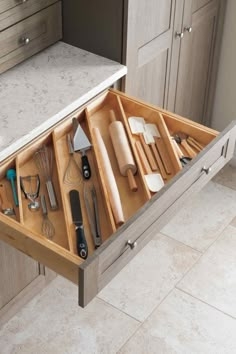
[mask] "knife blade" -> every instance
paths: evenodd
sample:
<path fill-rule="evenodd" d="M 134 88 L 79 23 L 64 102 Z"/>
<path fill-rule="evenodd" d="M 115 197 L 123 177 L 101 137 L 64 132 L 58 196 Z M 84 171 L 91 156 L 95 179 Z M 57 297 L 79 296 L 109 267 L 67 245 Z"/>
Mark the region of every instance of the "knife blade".
<path fill-rule="evenodd" d="M 80 201 L 79 192 L 76 190 L 71 190 L 69 193 L 71 209 L 72 217 L 73 222 L 75 226 L 76 236 L 77 251 L 79 256 L 84 259 L 86 259 L 88 255 L 88 247 L 84 231 L 82 214 Z"/>

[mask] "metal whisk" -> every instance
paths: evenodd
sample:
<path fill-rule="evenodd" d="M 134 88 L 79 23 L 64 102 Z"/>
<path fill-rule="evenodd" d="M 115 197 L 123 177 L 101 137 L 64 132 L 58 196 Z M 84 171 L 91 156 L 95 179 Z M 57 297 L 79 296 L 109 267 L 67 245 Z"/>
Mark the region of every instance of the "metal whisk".
<path fill-rule="evenodd" d="M 46 186 L 49 198 L 50 204 L 51 209 L 54 210 L 58 209 L 58 204 L 53 185 L 52 180 L 53 157 L 53 154 L 52 149 L 45 145 L 44 146 L 34 153 L 34 160 L 40 172 L 44 178 L 46 183 Z"/>
<path fill-rule="evenodd" d="M 67 140 L 69 151 L 69 160 L 64 176 L 63 181 L 65 184 L 73 186 L 74 185 L 78 185 L 82 183 L 82 173 L 75 159 L 74 154 L 74 149 L 71 140 L 70 134 L 67 135 Z"/>
<path fill-rule="evenodd" d="M 41 205 L 43 218 L 41 230 L 43 235 L 45 235 L 47 238 L 52 239 L 55 233 L 55 231 L 54 227 L 52 223 L 49 219 L 48 217 L 48 213 L 47 209 L 46 200 L 44 195 L 41 195 L 40 198 Z"/>

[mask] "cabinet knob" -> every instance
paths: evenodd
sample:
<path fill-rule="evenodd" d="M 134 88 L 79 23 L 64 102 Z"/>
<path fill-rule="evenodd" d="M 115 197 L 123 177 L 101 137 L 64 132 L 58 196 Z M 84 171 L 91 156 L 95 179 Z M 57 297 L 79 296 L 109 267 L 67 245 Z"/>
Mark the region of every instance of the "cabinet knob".
<path fill-rule="evenodd" d="M 21 2 L 22 4 L 27 2 L 29 0 L 21 0 Z"/>
<path fill-rule="evenodd" d="M 137 246 L 137 242 L 136 241 L 132 242 L 133 241 L 129 240 L 128 239 L 127 244 L 131 249 L 133 249 Z"/>
<path fill-rule="evenodd" d="M 30 38 L 28 37 L 22 37 L 21 40 L 21 42 L 25 45 L 29 44 L 30 40 Z"/>
<path fill-rule="evenodd" d="M 211 168 L 210 167 L 208 168 L 204 166 L 203 165 L 202 172 L 204 172 L 208 175 L 211 171 Z"/>
<path fill-rule="evenodd" d="M 184 31 L 190 33 L 192 32 L 192 27 L 191 26 L 187 27 L 188 26 L 184 27 Z"/>
<path fill-rule="evenodd" d="M 184 33 L 182 32 L 176 32 L 175 36 L 176 34 L 176 38 L 177 37 L 181 39 L 184 37 Z"/>

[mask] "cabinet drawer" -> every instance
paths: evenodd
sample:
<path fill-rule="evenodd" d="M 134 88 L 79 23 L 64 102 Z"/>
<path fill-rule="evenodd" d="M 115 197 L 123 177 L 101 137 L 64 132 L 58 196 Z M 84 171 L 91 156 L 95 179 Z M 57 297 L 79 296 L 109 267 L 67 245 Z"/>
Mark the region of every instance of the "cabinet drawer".
<path fill-rule="evenodd" d="M 5 185 L 8 202 L 12 208 L 14 204 L 9 181 L 5 177 L 9 169 L 16 169 L 16 183 L 19 202 L 19 208 L 15 207 L 16 220 L 0 212 L 1 239 L 79 285 L 79 304 L 84 307 L 149 241 L 170 219 L 189 197 L 198 191 L 232 158 L 236 139 L 236 125 L 234 121 L 221 135 L 213 130 L 171 113 L 139 101 L 115 90 L 108 90 L 68 117 L 1 163 L 0 170 L 0 184 Z M 20 186 L 20 176 L 40 174 L 41 184 L 41 194 L 47 195 L 44 180 L 37 167 L 33 158 L 43 144 L 52 150 L 54 155 L 53 182 L 59 205 L 59 210 L 50 210 L 48 215 L 56 230 L 51 240 L 42 234 L 42 211 L 31 212 L 28 208 L 29 200 L 25 199 Z M 160 159 L 156 161 L 163 177 L 164 185 L 159 191 L 153 192 L 144 175 L 153 175 L 158 171 L 147 171 L 138 147 L 142 136 L 132 134 L 128 118 L 132 117 L 143 117 L 146 123 L 155 124 L 160 134 L 159 140 L 155 143 Z M 109 128 L 113 116 L 123 124 L 137 170 L 134 178 L 137 185 L 137 191 L 132 191 L 125 176 L 121 175 L 110 137 Z M 80 164 L 80 154 L 69 155 L 67 142 L 68 134 L 72 135 L 73 129 L 72 118 L 75 117 L 80 123 L 93 146 L 86 152 L 91 166 L 92 178 L 84 181 L 76 168 L 69 176 L 65 174 L 68 165 L 73 160 Z M 69 193 L 71 189 L 79 190 L 85 235 L 88 245 L 88 258 L 84 260 L 78 256 L 76 248 L 76 235 L 71 213 Z M 90 223 L 84 198 L 84 190 L 89 196 L 90 209 L 93 211 L 90 193 L 92 186 L 96 190 L 102 239 L 102 245 L 95 250 Z M 117 219 L 112 198 L 113 190 L 109 189 L 108 173 L 109 169 L 103 167 L 104 157 L 97 135 L 97 129 L 99 130 L 107 152 L 118 190 L 125 221 L 121 227 Z M 181 142 L 177 148 L 171 137 L 180 131 L 193 139 L 190 144 L 196 156 L 183 167 L 177 152 L 179 148 L 186 157 L 189 153 Z M 151 154 L 156 149 L 152 146 Z"/>
<path fill-rule="evenodd" d="M 22 20 L 27 17 L 28 17 L 44 8 L 56 2 L 56 0 L 0 0 L 0 31 L 1 31 L 10 26 Z"/>
<path fill-rule="evenodd" d="M 0 73 L 22 61 L 39 51 L 60 39 L 61 37 L 61 3 L 57 3 L 34 15 L 2 32 L 0 38 L 1 53 L 0 56 Z"/>

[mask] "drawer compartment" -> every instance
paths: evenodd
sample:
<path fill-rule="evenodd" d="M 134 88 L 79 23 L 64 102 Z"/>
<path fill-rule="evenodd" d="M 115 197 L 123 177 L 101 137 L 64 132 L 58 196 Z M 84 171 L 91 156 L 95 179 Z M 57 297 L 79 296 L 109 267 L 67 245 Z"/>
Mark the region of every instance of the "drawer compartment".
<path fill-rule="evenodd" d="M 166 111 L 139 101 L 115 90 L 109 90 L 66 118 L 41 136 L 1 163 L 0 170 L 0 183 L 6 190 L 7 205 L 16 210 L 16 216 L 12 217 L 0 213 L 0 238 L 40 262 L 79 285 L 79 304 L 84 307 L 147 243 L 170 219 L 189 196 L 199 191 L 233 156 L 236 137 L 236 127 L 234 122 L 221 135 L 213 130 Z M 126 175 L 122 174 L 112 142 L 110 132 L 110 125 L 114 119 L 122 125 L 128 140 L 128 145 L 134 160 L 137 170 L 133 177 L 137 188 L 132 191 Z M 48 207 L 48 217 L 56 230 L 51 238 L 42 233 L 42 208 L 34 212 L 29 209 L 30 200 L 25 198 L 20 181 L 20 177 L 33 176 L 39 174 L 41 183 L 40 194 L 45 194 Z M 143 134 L 132 131 L 130 125 L 130 117 L 143 117 L 145 124 L 154 124 L 160 135 L 154 139 L 155 147 L 150 144 L 149 148 L 154 158 L 156 148 L 159 157 L 156 161 L 157 169 L 144 165 L 139 144 L 144 151 Z M 81 172 L 81 153 L 69 154 L 68 137 L 72 137 L 75 129 L 72 120 L 74 116 L 93 146 L 86 152 L 91 168 L 92 174 L 91 179 L 83 180 Z M 51 210 L 44 177 L 35 162 L 35 154 L 44 145 L 54 153 L 52 179 L 59 206 L 57 210 Z M 72 218 L 69 192 L 73 189 L 79 191 L 85 236 L 88 244 L 88 258 L 85 260 L 78 256 L 75 227 Z M 87 204 L 89 202 L 91 215 L 94 219 L 93 194 L 94 188 L 96 192 L 102 240 L 102 245 L 96 249 Z M 115 179 L 115 185 L 120 199 L 123 216 L 123 221 L 117 220 L 113 202 L 113 189 L 109 189 L 110 181 L 107 177 L 110 166 Z M 20 207 L 15 207 L 10 184 L 6 176 L 9 169 L 16 170 L 16 184 Z M 196 155 L 190 162 L 189 156 L 192 152 L 186 148 L 186 143 L 173 141 L 181 132 Z M 154 192 L 147 175 L 151 175 L 154 180 L 163 181 L 158 191 Z M 108 157 L 108 163 L 104 164 L 104 152 L 98 139 L 97 130 L 98 130 Z M 179 149 L 186 159 L 183 163 L 179 155 Z M 71 173 L 66 173 L 69 164 Z"/>
<path fill-rule="evenodd" d="M 1 33 L 0 45 L 2 49 L 0 57 L 0 73 L 6 70 L 27 58 L 55 42 L 61 38 L 61 3 L 59 2 L 17 24 L 2 32 Z"/>
<path fill-rule="evenodd" d="M 0 3 L 0 31 L 1 31 L 14 24 L 22 20 L 27 17 L 28 17 L 44 8 L 56 2 L 56 0 L 30 0 L 26 1 L 22 0 L 1 0 Z"/>

